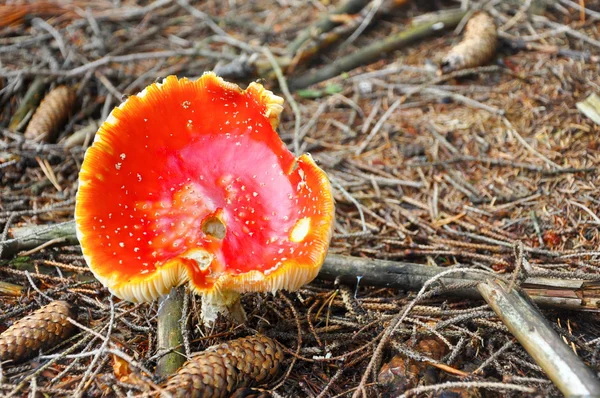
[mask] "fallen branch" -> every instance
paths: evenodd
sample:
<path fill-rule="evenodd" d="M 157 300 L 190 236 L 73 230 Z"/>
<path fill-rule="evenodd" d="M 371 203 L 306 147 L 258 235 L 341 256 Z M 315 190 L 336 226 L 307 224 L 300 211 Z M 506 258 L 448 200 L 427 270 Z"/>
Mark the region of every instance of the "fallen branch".
<path fill-rule="evenodd" d="M 329 254 L 317 278 L 327 280 L 334 280 L 339 277 L 341 282 L 352 286 L 357 285 L 386 287 L 404 290 L 417 291 L 421 289 L 425 282 L 448 269 L 443 267 L 435 267 L 409 263 L 335 255 Z M 600 293 L 595 282 L 580 280 L 564 280 L 545 278 L 528 278 L 520 285 L 538 305 L 583 310 L 597 311 L 600 303 Z M 483 281 L 487 278 L 480 274 L 472 273 L 467 269 L 439 279 L 441 286 Z M 473 289 L 465 289 L 444 293 L 451 295 L 463 297 L 480 298 L 478 292 Z M 590 274 L 590 279 L 598 276 Z"/>
<path fill-rule="evenodd" d="M 218 59 L 228 59 L 232 60 L 236 58 L 225 53 L 220 53 L 208 50 L 193 48 L 170 51 L 159 51 L 127 54 L 118 56 L 107 55 L 103 57 L 74 68 L 70 70 L 61 70 L 39 69 L 31 68 L 13 71 L 0 68 L 0 76 L 5 77 L 28 76 L 76 77 L 110 64 L 116 64 L 133 62 L 145 60 L 187 56 L 194 57 L 202 57 Z"/>
<path fill-rule="evenodd" d="M 426 266 L 418 264 L 328 254 L 317 278 L 324 280 L 335 280 L 338 276 L 341 282 L 352 286 L 356 284 L 394 288 L 404 290 L 417 291 L 422 288 L 425 282 L 449 268 Z M 528 278 L 520 285 L 536 303 L 543 306 L 565 308 L 575 310 L 597 311 L 600 306 L 600 290 L 597 283 L 598 275 L 590 274 L 589 280 L 575 279 Z M 75 233 L 74 221 L 47 226 L 31 226 L 11 229 L 13 239 L 1 243 L 6 245 L 4 252 L 12 254 L 39 246 L 49 241 L 61 239 L 60 244 L 74 245 L 78 243 Z M 482 281 L 486 278 L 465 268 L 465 270 L 440 279 L 442 285 L 458 284 Z M 461 297 L 480 298 L 479 294 L 474 289 L 463 289 L 443 293 Z"/>
<path fill-rule="evenodd" d="M 293 52 L 286 51 L 285 55 L 276 58 L 278 65 L 285 70 L 287 74 L 291 74 L 298 65 L 305 64 L 313 58 L 344 38 L 350 36 L 342 46 L 348 45 L 346 43 L 374 21 L 391 12 L 406 3 L 406 1 L 394 0 L 387 0 L 375 9 L 371 7 L 364 7 L 357 16 L 342 18 L 349 21 L 338 26 L 335 24 L 325 30 L 315 30 L 308 36 L 301 38 L 303 43 L 299 48 L 294 48 Z M 265 78 L 273 78 L 273 72 L 272 63 L 258 56 L 258 52 L 251 55 L 245 54 L 226 64 L 217 66 L 214 71 L 219 75 L 226 78 L 244 79 L 250 76 Z M 331 20 L 336 15 L 337 11 L 330 16 Z"/>
<path fill-rule="evenodd" d="M 565 396 L 594 396 L 600 391 L 600 383 L 593 373 L 555 332 L 543 316 L 531 304 L 527 297 L 512 289 L 507 289 L 507 285 L 500 281 L 489 280 L 483 283 L 478 284 L 477 289 L 486 301 L 521 344 Z"/>
<path fill-rule="evenodd" d="M 355 34 L 362 26 L 370 24 L 393 11 L 397 7 L 404 5 L 405 2 L 394 0 L 387 0 L 376 10 L 372 13 L 371 7 L 365 7 L 357 17 L 351 19 L 348 23 L 332 28 L 330 31 L 322 32 L 318 35 L 314 35 L 311 41 L 304 44 L 293 54 L 289 54 L 292 60 L 289 70 L 299 64 L 306 63 L 316 55 L 321 53 L 328 48 L 342 39 Z M 346 42 L 341 45 L 346 45 Z"/>
<path fill-rule="evenodd" d="M 586 173 L 594 172 L 598 169 L 594 167 L 576 168 L 565 168 L 552 170 L 536 165 L 528 163 L 510 161 L 502 159 L 467 156 L 459 156 L 446 160 L 430 162 L 425 162 L 407 163 L 405 166 L 409 168 L 415 168 L 438 167 L 440 166 L 445 167 L 451 164 L 468 162 L 481 163 L 489 167 L 511 167 L 533 172 L 538 172 L 545 176 L 551 176 L 563 174 Z"/>
<path fill-rule="evenodd" d="M 76 236 L 75 229 L 75 221 L 58 224 L 43 226 L 37 225 L 14 228 L 10 230 L 11 239 L 4 241 L 0 241 L 0 246 L 3 246 L 2 257 L 8 257 L 16 254 L 20 252 L 33 249 L 45 244 L 50 241 L 55 241 L 56 244 L 69 245 L 75 245 L 79 243 Z"/>
<path fill-rule="evenodd" d="M 290 87 L 296 90 L 301 89 L 331 78 L 360 66 L 372 63 L 389 53 L 402 48 L 416 41 L 433 35 L 445 29 L 450 29 L 456 26 L 462 19 L 465 15 L 465 11 L 458 9 L 435 14 L 425 22 L 414 25 L 384 40 L 365 47 L 347 56 L 341 58 L 328 65 L 308 73 L 295 79 L 291 79 L 289 83 Z"/>

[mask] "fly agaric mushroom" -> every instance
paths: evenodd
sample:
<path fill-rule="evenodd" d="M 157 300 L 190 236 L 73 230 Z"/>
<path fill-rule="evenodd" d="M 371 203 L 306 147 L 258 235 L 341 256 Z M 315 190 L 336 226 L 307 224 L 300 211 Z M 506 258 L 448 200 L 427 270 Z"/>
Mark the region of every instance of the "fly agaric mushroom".
<path fill-rule="evenodd" d="M 295 159 L 275 132 L 284 100 L 254 82 L 245 91 L 211 73 L 206 73 L 196 81 L 169 76 L 160 84 L 153 84 L 115 108 L 100 128 L 91 147 L 87 152 L 80 172 L 75 215 L 78 236 L 85 259 L 94 274 L 116 297 L 135 302 L 151 301 L 169 292 L 171 288 L 189 282 L 194 291 L 203 296 L 203 317 L 210 321 L 239 299 L 239 293 L 260 291 L 295 290 L 315 278 L 324 260 L 331 235 L 334 213 L 334 203 L 328 178 L 307 153 Z"/>

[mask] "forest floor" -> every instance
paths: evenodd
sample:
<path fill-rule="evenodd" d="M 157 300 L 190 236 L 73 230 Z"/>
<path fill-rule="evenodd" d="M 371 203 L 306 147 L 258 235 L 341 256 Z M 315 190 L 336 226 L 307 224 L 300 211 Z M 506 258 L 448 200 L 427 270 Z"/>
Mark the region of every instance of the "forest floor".
<path fill-rule="evenodd" d="M 600 372 L 600 318 L 597 310 L 600 257 L 600 126 L 582 113 L 575 104 L 600 91 L 600 1 L 519 2 L 503 1 L 466 2 L 470 10 L 486 9 L 498 28 L 498 51 L 484 66 L 438 75 L 438 64 L 464 32 L 464 21 L 419 38 L 321 82 L 306 86 L 307 77 L 364 48 L 410 28 L 410 24 L 443 9 L 457 9 L 459 1 L 365 1 L 373 12 L 342 14 L 332 19 L 356 33 L 349 41 L 343 32 L 335 43 L 304 59 L 288 47 L 306 28 L 337 7 L 340 2 L 317 1 L 185 1 L 10 1 L 0 7 L 0 243 L 11 241 L 14 228 L 72 222 L 79 166 L 98 126 L 122 100 L 168 74 L 193 78 L 214 69 L 244 87 L 258 78 L 267 88 L 287 99 L 278 132 L 290 149 L 310 153 L 331 179 L 336 203 L 336 223 L 329 253 L 441 267 L 479 270 L 518 282 L 526 278 L 581 281 L 566 309 L 551 300 L 541 310 L 551 326 L 594 373 Z M 199 298 L 191 294 L 186 310 L 188 349 L 193 352 L 240 337 L 262 334 L 278 341 L 287 355 L 277 379 L 262 388 L 280 397 L 386 396 L 451 396 L 441 383 L 460 382 L 450 389 L 460 397 L 562 396 L 556 387 L 484 300 L 461 295 L 463 286 L 438 286 L 435 296 L 406 290 L 318 278 L 297 292 L 243 295 L 248 321 L 240 326 L 222 317 L 211 328 L 201 324 Z M 152 373 L 158 359 L 156 328 L 157 303 L 133 304 L 113 298 L 88 270 L 78 244 L 59 239 L 31 249 L 12 251 L 0 244 L 0 281 L 8 284 L 0 294 L 0 331 L 51 300 L 67 299 L 78 308 L 77 322 L 83 326 L 73 337 L 18 365 L 8 361 L 0 366 L 0 396 L 119 396 L 156 394 L 163 380 Z M 38 102 L 51 88 L 65 84 L 77 98 L 64 112 L 68 118 L 50 142 L 22 134 Z M 397 374 L 390 384 L 377 383 L 381 367 L 399 353 L 404 360 L 391 365 Z M 282 74 L 272 72 L 272 62 L 281 62 Z M 293 102 L 281 87 L 287 80 Z M 245 66 L 232 72 L 231 62 Z M 406 310 L 399 324 L 396 316 Z"/>

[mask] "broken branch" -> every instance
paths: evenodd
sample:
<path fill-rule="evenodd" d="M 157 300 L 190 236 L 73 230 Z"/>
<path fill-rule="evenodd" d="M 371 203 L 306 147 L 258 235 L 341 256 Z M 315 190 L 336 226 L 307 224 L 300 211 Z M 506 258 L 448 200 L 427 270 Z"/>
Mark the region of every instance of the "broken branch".
<path fill-rule="evenodd" d="M 489 280 L 478 285 L 477 289 L 514 336 L 518 339 L 521 344 L 565 396 L 588 396 L 596 394 L 600 389 L 600 383 L 587 366 L 576 356 L 568 345 L 563 342 L 543 316 L 535 309 L 526 296 L 513 289 L 507 291 L 507 285 L 501 281 Z"/>
<path fill-rule="evenodd" d="M 457 9 L 440 13 L 436 13 L 433 18 L 429 19 L 425 22 L 414 25 L 384 40 L 365 47 L 347 56 L 343 57 L 324 67 L 313 71 L 294 79 L 290 80 L 289 84 L 291 88 L 298 90 L 331 78 L 360 66 L 374 62 L 388 53 L 402 48 L 416 41 L 435 34 L 444 29 L 449 29 L 455 27 L 465 15 L 465 11 Z"/>
<path fill-rule="evenodd" d="M 338 276 L 341 282 L 351 286 L 357 283 L 370 286 L 378 286 L 417 291 L 431 278 L 449 269 L 442 267 L 423 266 L 419 264 L 328 254 L 317 278 L 325 280 L 335 280 Z M 528 278 L 520 285 L 538 305 L 581 310 L 597 311 L 600 306 L 600 289 L 597 282 L 598 275 L 590 274 L 589 280 L 573 279 Z M 12 229 L 13 239 L 1 243 L 6 245 L 4 252 L 13 254 L 31 247 L 36 247 L 58 237 L 64 240 L 60 243 L 74 245 L 78 243 L 75 233 L 75 224 L 70 222 L 48 226 L 31 226 Z M 484 281 L 484 277 L 466 269 L 449 277 L 444 277 L 439 280 L 445 285 Z M 479 294 L 474 289 L 462 289 L 446 293 L 457 296 L 478 298 Z"/>

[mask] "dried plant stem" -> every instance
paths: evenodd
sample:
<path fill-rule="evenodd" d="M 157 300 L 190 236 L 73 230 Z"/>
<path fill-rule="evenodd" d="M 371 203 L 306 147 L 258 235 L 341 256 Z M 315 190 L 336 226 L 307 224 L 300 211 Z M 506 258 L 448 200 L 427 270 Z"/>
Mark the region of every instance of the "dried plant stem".
<path fill-rule="evenodd" d="M 531 303 L 525 295 L 515 290 L 508 290 L 506 284 L 500 281 L 489 280 L 478 284 L 477 289 L 503 322 L 526 350 L 544 370 L 557 387 L 567 396 L 591 396 L 600 391 L 600 383 L 591 371 L 573 352 L 554 331 L 545 319 Z"/>
<path fill-rule="evenodd" d="M 421 393 L 433 391 L 442 391 L 446 389 L 458 388 L 463 389 L 473 388 L 474 389 L 486 389 L 502 391 L 517 391 L 529 393 L 534 393 L 535 389 L 517 384 L 513 384 L 496 382 L 479 382 L 472 381 L 468 382 L 448 382 L 426 386 L 421 386 L 408 390 L 398 398 L 403 398 L 413 396 L 417 396 Z"/>
<path fill-rule="evenodd" d="M 300 151 L 299 134 L 301 122 L 301 113 L 298 105 L 289 91 L 287 83 L 280 66 L 270 50 L 266 47 L 263 48 L 263 53 L 269 61 L 277 77 L 279 85 L 286 99 L 294 111 L 295 121 L 294 137 L 293 142 L 295 155 L 300 157 Z"/>
<path fill-rule="evenodd" d="M 168 296 L 163 296 L 159 301 L 157 332 L 157 340 L 158 350 L 168 350 L 169 352 L 161 357 L 157 362 L 156 371 L 160 376 L 165 377 L 169 376 L 176 372 L 183 364 L 186 359 L 181 350 L 183 343 L 183 334 L 181 328 L 183 325 L 181 321 L 184 298 L 186 293 L 185 286 L 180 286 L 172 289 Z"/>

